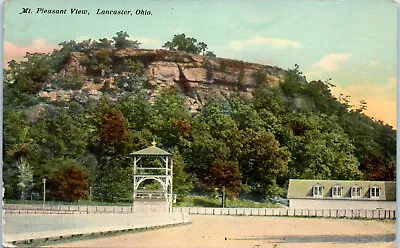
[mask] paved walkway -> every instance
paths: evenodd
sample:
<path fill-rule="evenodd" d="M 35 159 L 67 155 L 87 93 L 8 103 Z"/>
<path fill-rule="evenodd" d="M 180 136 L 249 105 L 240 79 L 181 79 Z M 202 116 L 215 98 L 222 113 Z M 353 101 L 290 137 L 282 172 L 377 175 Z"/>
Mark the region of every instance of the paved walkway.
<path fill-rule="evenodd" d="M 96 214 L 74 215 L 64 215 L 48 214 L 44 215 L 34 214 L 8 215 L 4 216 L 5 222 L 3 240 L 6 243 L 13 243 L 25 241 L 43 240 L 50 239 L 58 239 L 87 234 L 93 234 L 105 232 L 112 232 L 169 225 L 185 223 L 189 223 L 189 218 L 187 214 L 177 213 L 169 213 L 171 214 L 159 215 L 125 214 Z"/>

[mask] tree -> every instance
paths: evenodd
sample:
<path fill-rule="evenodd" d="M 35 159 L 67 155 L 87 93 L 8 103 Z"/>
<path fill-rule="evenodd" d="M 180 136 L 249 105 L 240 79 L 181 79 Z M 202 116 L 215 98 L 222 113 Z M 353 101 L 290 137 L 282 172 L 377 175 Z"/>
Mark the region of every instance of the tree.
<path fill-rule="evenodd" d="M 304 79 L 301 75 L 302 74 L 299 70 L 299 67 L 296 63 L 294 69 L 289 69 L 286 74 L 284 80 L 280 83 L 280 87 L 286 96 L 287 95 L 293 97 L 299 94 L 303 93 L 303 92 L 305 88 L 304 84 L 305 80 Z"/>
<path fill-rule="evenodd" d="M 204 57 L 205 52 L 207 49 L 207 44 L 204 43 L 204 42 L 200 42 L 197 44 L 198 48 L 198 49 L 202 54 Z"/>
<path fill-rule="evenodd" d="M 21 200 L 26 200 L 29 192 L 33 186 L 33 173 L 32 169 L 27 161 L 23 158 L 22 157 L 18 163 L 17 162 L 18 174 L 18 179 L 19 181 L 18 186 L 21 191 Z"/>
<path fill-rule="evenodd" d="M 129 35 L 125 32 L 121 31 L 116 33 L 116 34 L 117 35 L 112 38 L 114 42 L 114 46 L 116 49 L 120 49 L 129 48 L 138 49 L 141 43 L 140 43 L 136 40 L 133 41 L 128 39 L 129 37 Z"/>
<path fill-rule="evenodd" d="M 208 187 L 213 188 L 217 187 L 221 189 L 225 187 L 227 195 L 231 197 L 237 197 L 241 185 L 239 167 L 237 162 L 225 162 L 217 158 L 212 164 L 210 168 L 208 177 L 205 180 Z"/>
<path fill-rule="evenodd" d="M 66 160 L 58 159 L 51 162 L 54 164 L 55 168 L 50 174 L 48 179 L 49 199 L 58 200 L 69 202 L 74 202 L 79 200 L 86 196 L 87 192 L 87 180 L 88 176 L 85 168 L 74 160 L 70 159 Z"/>
<path fill-rule="evenodd" d="M 54 70 L 52 57 L 46 54 L 31 54 L 27 53 L 25 57 L 28 61 L 23 62 L 15 67 L 10 69 L 13 71 L 11 71 L 15 87 L 21 92 L 32 94 L 36 94 L 50 81 L 50 77 Z"/>
<path fill-rule="evenodd" d="M 198 42 L 197 39 L 191 37 L 187 37 L 183 32 L 182 34 L 178 34 L 173 37 L 172 41 L 167 41 L 163 46 L 163 48 L 166 48 L 171 51 L 181 51 L 193 54 L 199 54 L 201 51 L 204 56 L 207 49 L 207 44 L 203 42 Z M 212 57 L 212 55 L 216 56 L 212 52 L 208 51 L 206 55 L 207 56 Z"/>
<path fill-rule="evenodd" d="M 293 178 L 314 179 L 327 179 L 350 180 L 356 180 L 361 178 L 361 174 L 358 168 L 360 163 L 354 155 L 354 147 L 343 130 L 338 124 L 338 119 L 334 117 L 320 116 L 309 114 L 291 114 L 285 122 L 295 137 L 296 142 L 292 148 L 292 160 L 289 164 L 289 176 Z"/>
<path fill-rule="evenodd" d="M 113 41 L 106 38 L 101 38 L 103 39 L 99 39 L 99 41 L 94 41 L 94 45 L 93 43 L 94 48 L 101 49 L 111 49 L 112 47 L 112 43 Z"/>
<path fill-rule="evenodd" d="M 101 201 L 116 202 L 127 201 L 131 200 L 132 188 L 133 183 L 132 180 L 132 169 L 129 167 L 123 167 L 121 160 L 116 159 L 110 160 L 108 161 L 99 168 L 99 172 L 94 184 L 93 193 L 96 198 L 103 200 Z"/>
<path fill-rule="evenodd" d="M 277 179 L 287 173 L 287 165 L 290 160 L 290 153 L 286 147 L 280 147 L 279 143 L 275 138 L 273 134 L 269 132 L 263 131 L 256 132 L 250 129 L 246 129 L 245 131 L 242 131 L 242 136 L 241 138 L 243 146 L 239 155 L 238 160 L 243 180 L 249 185 L 256 189 L 260 190 L 263 196 L 265 197 L 268 186 L 275 183 Z"/>
<path fill-rule="evenodd" d="M 172 157 L 173 163 L 173 190 L 174 192 L 177 196 L 177 201 L 179 201 L 183 199 L 189 192 L 192 188 L 193 187 L 192 183 L 190 179 L 190 175 L 186 170 L 186 165 L 183 157 L 176 148 L 175 150 Z"/>
<path fill-rule="evenodd" d="M 101 141 L 106 143 L 109 144 L 119 144 L 123 142 L 127 138 L 128 132 L 126 125 L 124 116 L 123 116 L 122 112 L 116 109 L 110 109 L 110 110 L 104 113 L 102 117 L 102 120 L 100 128 L 100 137 Z"/>
<path fill-rule="evenodd" d="M 211 51 L 207 51 L 205 55 L 206 57 L 211 58 L 216 58 L 217 57 L 216 54 Z"/>
<path fill-rule="evenodd" d="M 155 104 L 151 107 L 151 121 L 150 125 L 152 133 L 156 135 L 161 138 L 164 147 L 172 148 L 180 142 L 184 142 L 183 139 L 187 137 L 188 132 L 190 132 L 190 124 L 189 120 L 190 116 L 188 111 L 184 104 L 183 97 L 179 96 L 177 90 L 172 87 L 162 91 L 159 96 L 157 96 Z"/>

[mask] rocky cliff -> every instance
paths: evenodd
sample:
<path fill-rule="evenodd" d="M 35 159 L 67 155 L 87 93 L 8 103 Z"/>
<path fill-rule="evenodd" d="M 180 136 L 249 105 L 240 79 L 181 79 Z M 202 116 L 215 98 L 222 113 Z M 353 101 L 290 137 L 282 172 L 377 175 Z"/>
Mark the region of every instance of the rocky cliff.
<path fill-rule="evenodd" d="M 115 82 L 122 77 L 126 77 L 128 72 L 121 66 L 127 61 L 140 61 L 144 66 L 142 77 L 146 83 L 145 87 L 148 94 L 152 96 L 156 95 L 164 88 L 172 86 L 178 88 L 186 97 L 186 102 L 191 111 L 195 111 L 202 107 L 209 99 L 222 98 L 228 96 L 233 92 L 239 92 L 245 95 L 250 95 L 255 86 L 261 82 L 266 83 L 273 87 L 278 85 L 285 75 L 286 71 L 277 67 L 221 58 L 211 58 L 180 52 L 175 52 L 164 50 L 124 49 L 120 50 L 111 49 L 107 50 L 95 50 L 88 53 L 70 53 L 65 60 L 60 74 L 67 77 L 78 76 L 82 82 L 82 87 L 76 90 L 55 88 L 50 83 L 46 90 L 40 92 L 39 96 L 50 101 L 69 101 L 73 99 L 80 101 L 85 101 L 90 98 L 98 99 L 104 93 L 104 88 L 113 89 L 114 94 L 110 94 L 116 99 L 124 94 L 124 90 L 119 88 Z"/>

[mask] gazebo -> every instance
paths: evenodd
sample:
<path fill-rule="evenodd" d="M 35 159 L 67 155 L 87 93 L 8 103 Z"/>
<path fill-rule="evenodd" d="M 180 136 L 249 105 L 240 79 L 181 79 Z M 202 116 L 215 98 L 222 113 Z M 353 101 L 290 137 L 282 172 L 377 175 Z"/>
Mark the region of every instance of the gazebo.
<path fill-rule="evenodd" d="M 157 147 L 155 141 L 153 141 L 152 146 L 132 153 L 133 157 L 133 166 L 132 170 L 133 174 L 133 207 L 137 210 L 148 211 L 149 209 L 156 210 L 170 210 L 172 206 L 172 179 L 173 171 L 172 154 Z M 152 180 L 158 182 L 162 189 L 153 189 L 139 188 L 146 180 Z M 160 159 L 159 164 L 155 163 L 159 159 Z"/>

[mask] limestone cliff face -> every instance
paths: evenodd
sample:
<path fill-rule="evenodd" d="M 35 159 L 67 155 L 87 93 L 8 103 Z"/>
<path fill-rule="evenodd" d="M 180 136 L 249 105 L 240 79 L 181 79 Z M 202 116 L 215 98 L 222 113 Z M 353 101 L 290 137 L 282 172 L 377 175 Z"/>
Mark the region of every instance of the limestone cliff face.
<path fill-rule="evenodd" d="M 82 98 L 98 98 L 103 93 L 100 91 L 107 83 L 110 88 L 118 88 L 114 83 L 116 78 L 125 74 L 120 71 L 116 72 L 115 68 L 120 67 L 126 60 L 137 61 L 141 61 L 145 65 L 144 73 L 147 83 L 146 91 L 153 97 L 155 96 L 164 88 L 172 86 L 178 88 L 187 99 L 186 103 L 189 108 L 194 111 L 200 109 L 209 99 L 222 98 L 228 96 L 233 92 L 238 91 L 242 94 L 249 95 L 259 81 L 265 82 L 271 86 L 277 86 L 284 77 L 287 72 L 283 69 L 276 67 L 220 58 L 210 58 L 190 54 L 182 52 L 175 52 L 159 49 L 155 50 L 133 49 L 121 49 L 123 50 L 96 51 L 92 51 L 89 55 L 80 53 L 71 53 L 65 61 L 65 65 L 61 72 L 61 76 L 69 76 L 78 74 L 83 76 L 85 81 L 84 85 L 81 90 L 76 91 L 66 90 L 55 90 L 51 92 L 41 92 L 39 96 L 46 98 L 50 101 L 59 100 L 67 101 L 82 95 L 87 94 Z M 105 67 L 101 68 L 96 77 L 88 75 L 87 61 L 92 57 L 100 53 L 110 54 L 110 61 L 104 61 Z"/>

